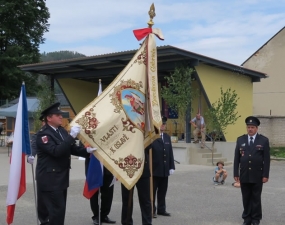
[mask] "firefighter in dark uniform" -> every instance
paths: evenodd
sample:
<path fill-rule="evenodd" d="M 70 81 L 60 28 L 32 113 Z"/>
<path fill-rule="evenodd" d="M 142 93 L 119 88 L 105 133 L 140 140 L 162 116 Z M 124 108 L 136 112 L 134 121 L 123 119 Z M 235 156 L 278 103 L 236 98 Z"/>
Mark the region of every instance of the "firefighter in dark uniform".
<path fill-rule="evenodd" d="M 90 206 L 93 214 L 92 218 L 93 222 L 94 225 L 97 225 L 101 224 L 99 220 L 99 209 L 100 207 L 101 216 L 100 214 L 101 222 L 106 223 L 113 224 L 117 222 L 112 220 L 111 221 L 108 216 L 111 210 L 112 203 L 113 199 L 114 185 L 110 186 L 114 178 L 111 172 L 104 167 L 103 168 L 103 184 L 100 188 L 101 202 L 101 206 L 99 207 L 98 198 L 98 190 L 90 199 Z M 90 157 L 87 157 L 85 161 L 85 174 L 87 177 L 87 173 L 90 160 Z"/>
<path fill-rule="evenodd" d="M 70 135 L 61 125 L 62 123 L 62 111 L 59 110 L 60 103 L 55 103 L 43 111 L 42 114 L 46 123 L 38 133 L 36 140 L 37 155 L 36 176 L 39 196 L 40 194 L 48 211 L 48 225 L 64 225 L 66 207 L 67 189 L 69 185 L 69 177 L 71 158 L 71 154 L 79 156 L 86 157 L 92 152 L 92 148 L 79 147 L 75 145 L 75 139 L 80 131 L 80 126 L 75 126 L 71 127 Z"/>
<path fill-rule="evenodd" d="M 166 128 L 167 117 L 162 116 L 162 124 L 160 128 L 161 138 L 156 139 L 151 145 L 152 149 L 152 153 L 153 183 L 153 215 L 156 219 L 156 204 L 155 206 L 156 194 L 157 196 L 157 215 L 169 216 L 171 215 L 166 210 L 166 204 L 165 200 L 168 187 L 168 178 L 170 174 L 173 174 L 175 169 L 173 151 L 170 136 L 164 132 Z"/>
<path fill-rule="evenodd" d="M 270 163 L 270 151 L 269 142 L 268 138 L 264 136 L 257 133 L 260 122 L 256 117 L 251 116 L 246 118 L 245 122 L 247 126 L 247 135 L 245 135 L 238 137 L 235 150 L 234 165 L 234 178 L 236 182 L 240 182 L 244 210 L 242 216 L 244 220 L 243 225 L 258 225 L 262 217 L 261 196 L 263 184 L 264 183 L 268 182 L 269 177 Z"/>
<path fill-rule="evenodd" d="M 145 225 L 152 225 L 152 214 L 151 210 L 150 189 L 150 180 L 149 159 L 149 149 L 145 148 L 145 162 L 143 172 L 140 178 L 135 185 L 137 188 L 137 190 L 139 201 L 141 212 L 142 220 L 142 224 Z M 131 199 L 131 203 L 130 208 L 128 207 L 129 201 L 130 191 L 121 184 L 122 203 L 121 220 L 121 224 L 124 225 L 133 225 L 132 212 L 133 214 L 133 199 Z"/>

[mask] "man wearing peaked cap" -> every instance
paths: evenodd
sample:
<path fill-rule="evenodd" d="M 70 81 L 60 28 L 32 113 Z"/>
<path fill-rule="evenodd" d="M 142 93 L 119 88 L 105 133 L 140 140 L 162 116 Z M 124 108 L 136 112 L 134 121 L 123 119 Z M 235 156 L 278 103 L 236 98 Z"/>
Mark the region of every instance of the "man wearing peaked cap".
<path fill-rule="evenodd" d="M 245 123 L 248 125 L 259 126 L 260 124 L 260 122 L 258 118 L 253 116 L 250 116 L 245 119 Z"/>
<path fill-rule="evenodd" d="M 47 115 L 56 114 L 60 114 L 64 113 L 60 110 L 60 103 L 58 102 L 56 103 L 55 103 L 50 106 L 41 112 L 41 117 L 46 117 Z"/>
<path fill-rule="evenodd" d="M 64 225 L 66 206 L 67 189 L 69 186 L 69 174 L 71 159 L 71 155 L 86 157 L 96 149 L 90 148 L 85 148 L 82 146 L 75 145 L 75 139 L 80 131 L 80 126 L 72 126 L 69 134 L 62 126 L 62 112 L 60 109 L 60 103 L 55 103 L 42 111 L 42 115 L 40 119 L 44 119 L 46 123 L 37 134 L 36 139 L 37 160 L 36 173 L 38 195 L 40 195 L 46 208 L 45 218 L 39 218 L 42 224 L 57 225 Z"/>
<path fill-rule="evenodd" d="M 168 180 L 169 176 L 173 174 L 175 170 L 173 150 L 170 136 L 166 133 L 164 133 L 166 129 L 166 125 L 167 119 L 165 116 L 162 116 L 162 124 L 160 128 L 160 132 L 161 138 L 155 139 L 149 147 L 152 148 L 152 152 L 153 186 L 153 215 L 155 219 L 157 213 L 158 214 L 164 216 L 171 216 L 171 214 L 166 211 L 166 197 L 168 186 Z"/>
<path fill-rule="evenodd" d="M 261 198 L 263 183 L 267 183 L 269 178 L 270 162 L 270 151 L 269 142 L 268 138 L 264 136 L 257 133 L 260 123 L 259 119 L 253 116 L 250 116 L 245 119 L 247 134 L 242 136 L 238 137 L 236 144 L 234 160 L 234 178 L 236 182 L 240 182 L 244 210 L 242 216 L 244 221 L 243 225 L 259 225 L 262 218 Z"/>

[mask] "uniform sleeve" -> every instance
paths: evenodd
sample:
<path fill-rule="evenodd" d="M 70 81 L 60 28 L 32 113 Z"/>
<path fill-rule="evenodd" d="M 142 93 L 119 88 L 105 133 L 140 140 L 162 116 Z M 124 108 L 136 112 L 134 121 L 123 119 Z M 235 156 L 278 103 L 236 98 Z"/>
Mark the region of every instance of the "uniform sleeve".
<path fill-rule="evenodd" d="M 36 156 L 37 151 L 37 147 L 36 143 L 37 133 L 36 133 L 32 136 L 31 141 L 31 152 L 32 156 Z"/>
<path fill-rule="evenodd" d="M 240 159 L 239 144 L 238 145 L 239 141 L 237 139 L 236 145 L 234 159 L 234 167 L 233 165 L 234 171 L 233 170 L 234 177 L 239 177 L 239 171 Z"/>
<path fill-rule="evenodd" d="M 70 154 L 71 150 L 71 146 L 75 144 L 75 140 L 69 135 L 70 136 L 65 137 L 64 141 L 56 140 L 58 139 L 53 138 L 51 134 L 42 132 L 40 132 L 39 134 L 38 132 L 36 139 L 36 143 L 37 151 L 42 151 L 54 157 L 60 157 L 67 154 Z"/>
<path fill-rule="evenodd" d="M 170 144 L 170 150 L 169 154 L 170 162 L 169 168 L 172 169 L 174 169 L 175 170 L 174 157 L 172 145 L 170 137 L 169 136 Z"/>
<path fill-rule="evenodd" d="M 196 117 L 195 117 L 190 121 L 194 123 L 196 122 Z"/>
<path fill-rule="evenodd" d="M 264 147 L 264 161 L 263 168 L 264 166 L 263 171 L 263 177 L 268 178 L 269 178 L 270 162 L 270 152 L 269 141 L 266 137 L 266 139 Z"/>
<path fill-rule="evenodd" d="M 77 156 L 79 156 L 87 158 L 90 156 L 90 152 L 89 154 L 84 146 L 78 146 L 74 144 L 71 148 L 71 154 Z"/>

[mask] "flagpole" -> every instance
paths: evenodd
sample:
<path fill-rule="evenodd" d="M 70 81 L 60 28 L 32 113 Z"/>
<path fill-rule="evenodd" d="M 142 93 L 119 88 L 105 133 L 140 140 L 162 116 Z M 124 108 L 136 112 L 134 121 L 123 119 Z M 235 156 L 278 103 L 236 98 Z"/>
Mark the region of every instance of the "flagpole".
<path fill-rule="evenodd" d="M 150 197 L 152 209 L 152 216 L 153 218 L 154 214 L 153 208 L 154 209 L 153 201 L 154 203 L 153 198 L 153 174 L 152 159 L 152 148 L 150 148 L 149 153 L 149 159 L 150 175 Z"/>
<path fill-rule="evenodd" d="M 39 223 L 38 215 L 37 204 L 37 197 L 36 192 L 37 194 L 36 190 L 35 181 L 34 171 L 33 164 L 31 164 L 32 174 L 33 183 L 34 195 L 35 205 L 36 213 L 37 225 L 41 225 Z"/>
<path fill-rule="evenodd" d="M 98 211 L 99 211 L 98 214 L 99 225 L 101 225 L 101 202 L 102 204 L 101 199 L 101 189 L 99 186 L 98 193 L 98 206 L 99 204 Z M 97 96 L 99 96 L 102 92 L 102 86 L 101 79 L 99 79 L 98 93 Z M 102 167 L 102 171 L 103 175 L 102 173 L 103 183 L 104 181 L 104 177 L 103 179 L 104 174 L 103 169 Z M 104 184 L 105 183 L 101 184 L 104 185 Z"/>
<path fill-rule="evenodd" d="M 98 193 L 98 206 L 99 204 L 98 211 L 98 215 L 99 225 L 101 225 L 101 193 L 100 188 L 99 186 Z"/>
<path fill-rule="evenodd" d="M 149 153 L 149 160 L 150 178 L 150 192 L 151 208 L 151 212 L 152 218 L 154 215 L 154 210 L 153 212 L 154 207 L 153 202 L 154 204 L 153 193 L 153 173 L 152 160 L 153 162 L 152 153 L 152 148 L 150 148 Z M 153 2 L 148 13 L 150 17 L 150 19 L 148 23 L 147 23 L 149 28 L 152 28 L 153 24 L 154 26 L 153 18 L 156 16 L 155 11 L 154 3 Z M 151 143 L 153 142 L 153 138 L 151 133 L 149 130 L 150 140 L 151 138 Z M 149 85 L 147 85 L 147 86 L 149 90 Z M 148 82 L 145 83 L 149 84 Z M 147 98 L 148 100 L 150 99 L 148 98 Z M 148 92 L 147 93 L 148 95 Z M 148 102 L 147 103 L 148 105 Z M 149 110 L 149 107 L 148 108 Z"/>

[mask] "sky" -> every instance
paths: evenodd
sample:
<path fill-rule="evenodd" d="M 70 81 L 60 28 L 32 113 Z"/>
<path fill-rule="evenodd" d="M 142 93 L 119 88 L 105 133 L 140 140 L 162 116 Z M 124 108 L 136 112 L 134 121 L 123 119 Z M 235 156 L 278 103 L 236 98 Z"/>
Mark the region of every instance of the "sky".
<path fill-rule="evenodd" d="M 40 46 L 40 52 L 48 52 L 65 50 L 78 52 L 89 56 L 138 49 L 140 42 L 133 36 L 133 30 L 147 27 L 149 19 L 148 11 L 153 2 L 155 6 L 154 28 L 160 28 L 166 40 L 156 40 L 157 46 L 170 45 L 230 63 L 240 65 L 280 30 L 285 26 L 285 0 L 140 0 L 70 0 L 47 0 L 46 4 L 49 9 L 50 15 L 49 23 L 50 25 L 49 32 L 45 33 L 45 43 Z"/>

